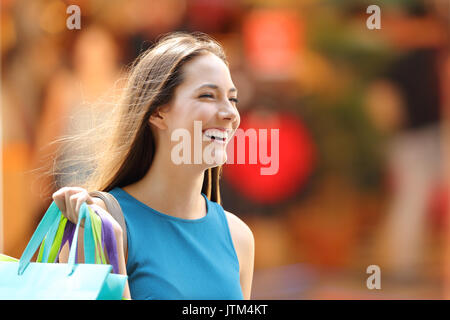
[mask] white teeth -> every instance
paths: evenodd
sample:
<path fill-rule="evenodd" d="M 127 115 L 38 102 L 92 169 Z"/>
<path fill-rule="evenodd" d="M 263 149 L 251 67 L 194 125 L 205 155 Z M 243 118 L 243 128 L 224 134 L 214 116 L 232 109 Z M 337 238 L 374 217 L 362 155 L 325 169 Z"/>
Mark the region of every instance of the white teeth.
<path fill-rule="evenodd" d="M 226 140 L 228 139 L 228 133 L 225 131 L 223 131 L 215 129 L 208 129 L 204 131 L 204 134 L 209 137 L 215 136 L 214 137 Z"/>

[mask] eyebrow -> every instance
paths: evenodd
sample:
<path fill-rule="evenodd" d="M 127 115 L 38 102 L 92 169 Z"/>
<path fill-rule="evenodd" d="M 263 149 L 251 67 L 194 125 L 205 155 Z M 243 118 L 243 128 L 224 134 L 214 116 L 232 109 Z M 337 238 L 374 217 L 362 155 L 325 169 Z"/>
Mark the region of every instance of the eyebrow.
<path fill-rule="evenodd" d="M 198 90 L 204 87 L 208 87 L 214 89 L 219 89 L 219 87 L 217 85 L 213 84 L 204 84 L 202 85 L 195 90 Z M 234 88 L 229 89 L 229 92 L 236 92 L 237 94 L 237 89 L 233 87 Z"/>

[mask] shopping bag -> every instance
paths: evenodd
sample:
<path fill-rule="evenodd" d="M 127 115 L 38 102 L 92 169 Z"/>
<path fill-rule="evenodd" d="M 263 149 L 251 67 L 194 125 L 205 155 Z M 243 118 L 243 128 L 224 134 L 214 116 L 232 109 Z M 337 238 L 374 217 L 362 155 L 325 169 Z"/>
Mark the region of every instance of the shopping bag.
<path fill-rule="evenodd" d="M 118 255 L 117 251 L 116 240 L 114 233 L 113 227 L 107 216 L 108 214 L 101 208 L 95 205 L 87 205 L 92 226 L 95 248 L 95 263 L 106 263 L 106 255 L 112 266 L 113 273 L 119 273 Z M 76 225 L 67 220 L 62 214 L 58 226 L 55 225 L 50 229 L 57 232 L 50 232 L 45 238 L 41 245 L 38 257 L 36 262 L 53 262 L 58 259 L 59 254 L 62 247 L 66 242 L 69 242 L 69 248 L 71 245 Z M 109 294 L 107 290 L 112 290 L 110 285 L 115 279 L 120 282 L 121 276 L 112 275 L 108 278 L 100 299 L 106 298 Z M 46 245 L 51 247 L 50 252 L 46 249 Z"/>
<path fill-rule="evenodd" d="M 127 276 L 111 273 L 112 266 L 108 264 L 95 264 L 95 237 L 92 222 L 90 209 L 86 203 L 81 204 L 78 221 L 73 234 L 73 239 L 69 254 L 68 263 L 29 262 L 44 239 L 47 245 L 43 247 L 42 255 L 43 261 L 50 261 L 54 258 L 50 254 L 57 245 L 53 246 L 56 237 L 58 243 L 61 233 L 61 228 L 62 215 L 55 203 L 53 201 L 37 228 L 18 262 L 12 262 L 0 261 L 0 299 L 39 299 L 43 300 L 52 299 L 68 299 L 72 300 L 79 299 L 87 300 L 94 299 L 106 299 L 110 300 L 121 299 Z M 84 230 L 84 249 L 85 263 L 81 264 L 76 263 L 76 252 L 79 227 L 82 219 L 85 219 Z"/>
<path fill-rule="evenodd" d="M 9 262 L 16 262 L 20 260 L 17 259 L 4 254 L 0 254 L 0 261 Z"/>

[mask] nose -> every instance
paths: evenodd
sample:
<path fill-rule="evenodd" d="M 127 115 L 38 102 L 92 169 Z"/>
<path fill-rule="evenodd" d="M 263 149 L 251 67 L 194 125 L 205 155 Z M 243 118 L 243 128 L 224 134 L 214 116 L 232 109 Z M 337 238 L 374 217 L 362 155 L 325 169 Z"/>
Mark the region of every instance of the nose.
<path fill-rule="evenodd" d="M 237 128 L 239 125 L 240 117 L 239 113 L 237 109 L 232 103 L 228 101 L 227 103 L 222 104 L 222 105 L 219 111 L 219 115 L 221 120 L 228 121 L 232 123 L 232 128 Z"/>

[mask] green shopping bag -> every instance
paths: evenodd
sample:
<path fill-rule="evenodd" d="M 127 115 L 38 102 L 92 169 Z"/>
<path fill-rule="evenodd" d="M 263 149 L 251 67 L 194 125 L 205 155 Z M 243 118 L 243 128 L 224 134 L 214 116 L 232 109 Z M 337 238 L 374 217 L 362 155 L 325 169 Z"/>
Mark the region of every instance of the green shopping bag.
<path fill-rule="evenodd" d="M 18 262 L 19 260 L 15 258 L 8 256 L 4 254 L 0 254 L 0 261 L 11 262 Z"/>
<path fill-rule="evenodd" d="M 30 263 L 32 256 L 44 239 L 47 244 L 42 247 L 41 260 L 50 262 L 60 237 L 62 216 L 56 205 L 53 201 L 37 228 L 18 262 L 0 260 L 0 299 L 28 299 L 53 300 L 60 299 L 81 299 L 85 300 L 96 299 L 106 299 L 110 300 L 121 299 L 127 276 L 111 273 L 112 266 L 108 264 L 95 264 L 96 240 L 98 241 L 98 224 L 93 227 L 90 209 L 85 202 L 81 205 L 78 221 L 75 230 L 67 264 L 42 262 Z M 84 241 L 85 264 L 75 264 L 78 234 L 80 223 L 85 218 Z"/>

